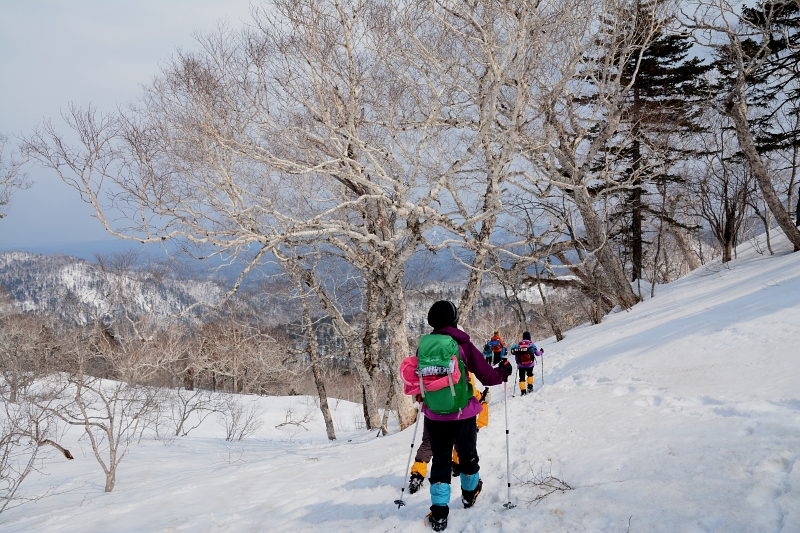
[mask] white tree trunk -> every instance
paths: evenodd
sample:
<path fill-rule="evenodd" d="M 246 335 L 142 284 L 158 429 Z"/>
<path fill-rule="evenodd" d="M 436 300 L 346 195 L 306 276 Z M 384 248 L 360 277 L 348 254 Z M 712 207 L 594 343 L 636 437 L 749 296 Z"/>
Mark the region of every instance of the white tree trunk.
<path fill-rule="evenodd" d="M 794 224 L 789 213 L 784 207 L 774 188 L 768 172 L 757 150 L 751 129 L 746 117 L 747 109 L 743 88 L 738 90 L 736 101 L 730 101 L 726 107 L 727 113 L 734 123 L 740 148 L 749 162 L 751 170 L 756 178 L 765 201 L 778 224 L 794 247 L 794 251 L 800 251 L 800 230 Z"/>

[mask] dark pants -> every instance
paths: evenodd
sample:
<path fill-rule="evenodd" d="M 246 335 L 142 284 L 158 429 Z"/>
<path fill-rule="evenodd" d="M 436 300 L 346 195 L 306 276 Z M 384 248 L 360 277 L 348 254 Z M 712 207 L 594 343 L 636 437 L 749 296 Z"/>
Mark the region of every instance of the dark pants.
<path fill-rule="evenodd" d="M 518 368 L 519 374 L 519 382 L 522 383 L 526 381 L 526 376 L 533 376 L 533 372 L 534 368 L 532 367 L 530 368 Z"/>
<path fill-rule="evenodd" d="M 432 452 L 430 438 L 428 432 L 427 425 L 423 424 L 422 440 L 417 450 L 414 461 L 427 464 L 431 461 L 433 453 Z M 456 454 L 458 454 L 458 448 L 456 445 Z"/>
<path fill-rule="evenodd" d="M 493 352 L 492 365 L 492 366 L 496 366 L 502 359 L 502 352 Z"/>
<path fill-rule="evenodd" d="M 424 430 L 427 430 L 430 441 L 432 453 L 432 465 L 429 478 L 431 484 L 438 483 L 450 484 L 451 474 L 452 451 L 454 446 L 458 449 L 459 461 L 459 469 L 463 474 L 470 475 L 479 472 L 479 459 L 476 447 L 477 435 L 476 416 L 464 420 L 450 421 L 434 421 L 426 418 Z"/>
<path fill-rule="evenodd" d="M 414 461 L 417 462 L 426 463 L 430 462 L 432 455 L 431 445 L 429 436 L 428 431 L 427 420 L 426 418 L 423 428 L 422 440 L 417 450 Z"/>

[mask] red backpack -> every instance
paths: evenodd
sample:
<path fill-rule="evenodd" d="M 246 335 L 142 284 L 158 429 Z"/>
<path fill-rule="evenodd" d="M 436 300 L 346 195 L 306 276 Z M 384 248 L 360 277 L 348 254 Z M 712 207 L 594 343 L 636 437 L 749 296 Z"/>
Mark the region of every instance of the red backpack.
<path fill-rule="evenodd" d="M 532 342 L 528 340 L 521 340 L 518 345 L 512 348 L 512 354 L 519 357 L 519 364 L 527 365 L 533 362 L 533 357 L 535 349 L 536 349 L 534 344 L 533 350 L 531 350 Z"/>

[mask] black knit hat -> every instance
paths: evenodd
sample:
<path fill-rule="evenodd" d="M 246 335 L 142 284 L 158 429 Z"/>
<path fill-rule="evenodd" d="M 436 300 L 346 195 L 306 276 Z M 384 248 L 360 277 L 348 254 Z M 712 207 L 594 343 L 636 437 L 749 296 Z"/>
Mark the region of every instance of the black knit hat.
<path fill-rule="evenodd" d="M 442 300 L 434 303 L 429 310 L 427 318 L 428 323 L 432 328 L 437 329 L 449 326 L 456 327 L 458 320 L 458 311 L 456 307 L 452 302 L 446 300 Z"/>
<path fill-rule="evenodd" d="M 531 340 L 531 336 L 529 332 L 527 331 L 525 331 L 522 336 L 523 340 L 527 340 L 529 341 Z"/>

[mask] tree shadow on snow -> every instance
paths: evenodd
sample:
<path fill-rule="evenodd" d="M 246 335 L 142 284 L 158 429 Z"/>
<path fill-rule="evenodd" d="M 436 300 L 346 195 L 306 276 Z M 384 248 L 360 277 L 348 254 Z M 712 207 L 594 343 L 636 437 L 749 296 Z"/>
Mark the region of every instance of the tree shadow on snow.
<path fill-rule="evenodd" d="M 371 503 L 359 503 L 339 502 L 335 503 L 330 501 L 320 502 L 306 506 L 307 513 L 301 519 L 311 524 L 317 524 L 326 523 L 330 528 L 336 522 L 347 522 L 354 526 L 357 521 L 365 520 L 374 521 L 387 519 L 404 521 L 420 518 L 427 514 L 430 501 L 427 492 L 422 495 L 415 495 L 410 498 L 407 494 L 404 498 L 406 505 L 399 509 L 393 502 L 399 495 L 399 488 L 396 494 L 391 497 L 387 496 L 386 501 Z"/>
<path fill-rule="evenodd" d="M 382 487 L 396 487 L 399 496 L 403 481 L 403 477 L 388 475 L 387 476 L 359 478 L 348 481 L 340 487 L 346 490 L 351 490 L 368 489 Z"/>

